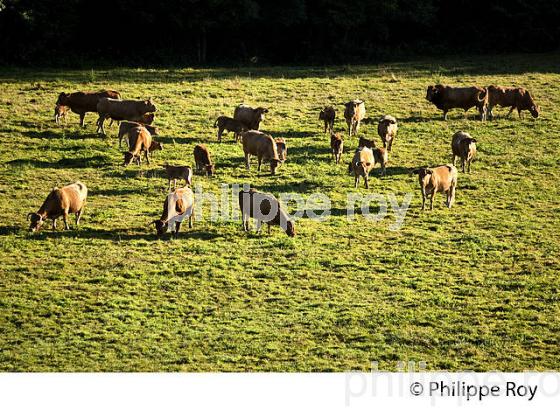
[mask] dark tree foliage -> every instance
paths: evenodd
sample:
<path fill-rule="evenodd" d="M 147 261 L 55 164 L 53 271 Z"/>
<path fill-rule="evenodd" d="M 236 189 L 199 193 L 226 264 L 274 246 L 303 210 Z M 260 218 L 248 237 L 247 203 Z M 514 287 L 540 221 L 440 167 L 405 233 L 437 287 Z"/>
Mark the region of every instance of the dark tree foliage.
<path fill-rule="evenodd" d="M 560 37 L 560 2 L 547 0 L 510 0 L 504 1 L 468 0 L 285 0 L 278 2 L 262 2 L 251 0 L 197 0 L 141 2 L 134 0 L 0 0 L 0 63 L 13 64 L 79 65 L 84 64 L 120 64 L 136 66 L 155 65 L 199 64 L 222 65 L 253 62 L 268 64 L 337 64 L 363 62 L 411 56 L 479 52 L 525 52 L 557 50 Z"/>

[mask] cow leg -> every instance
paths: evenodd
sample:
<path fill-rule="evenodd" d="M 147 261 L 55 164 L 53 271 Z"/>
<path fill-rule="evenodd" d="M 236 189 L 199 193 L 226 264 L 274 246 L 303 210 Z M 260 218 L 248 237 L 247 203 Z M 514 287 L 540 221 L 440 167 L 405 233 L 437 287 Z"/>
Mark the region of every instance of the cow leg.
<path fill-rule="evenodd" d="M 261 168 L 262 158 L 260 157 L 258 157 L 258 172 L 260 172 Z"/>
<path fill-rule="evenodd" d="M 355 178 L 355 188 L 359 187 L 358 186 L 359 180 L 359 175 L 356 175 Z"/>
<path fill-rule="evenodd" d="M 250 170 L 250 154 L 246 153 L 245 154 L 245 160 L 246 166 L 246 170 Z"/>
<path fill-rule="evenodd" d="M 81 127 L 85 127 L 85 113 L 81 113 L 80 116 L 80 125 Z"/>
<path fill-rule="evenodd" d="M 76 226 L 79 226 L 79 221 L 80 223 L 81 216 L 83 212 L 84 208 L 82 207 L 76 214 Z"/>
<path fill-rule="evenodd" d="M 456 164 L 456 156 L 454 153 L 452 156 L 452 161 L 454 167 Z"/>
<path fill-rule="evenodd" d="M 62 217 L 63 215 L 64 228 L 65 230 L 69 230 L 70 229 L 68 223 L 67 219 L 68 217 L 68 211 L 64 209 Z"/>
<path fill-rule="evenodd" d="M 522 110 L 519 108 L 517 108 L 519 118 L 521 119 L 523 118 L 522 114 Z"/>
<path fill-rule="evenodd" d="M 470 170 L 471 160 L 467 160 L 467 166 L 469 175 L 470 174 Z"/>
<path fill-rule="evenodd" d="M 56 219 L 53 219 L 52 222 L 52 230 L 55 231 L 56 229 Z"/>
<path fill-rule="evenodd" d="M 447 120 L 447 118 L 448 110 L 444 110 L 443 113 L 443 118 L 446 122 Z"/>
<path fill-rule="evenodd" d="M 423 211 L 425 209 L 425 205 L 426 193 L 424 189 L 421 189 L 422 199 L 422 206 L 421 210 Z"/>
<path fill-rule="evenodd" d="M 192 213 L 189 217 L 189 229 L 192 229 L 193 227 L 193 215 Z"/>
<path fill-rule="evenodd" d="M 381 166 L 381 175 L 384 176 L 386 175 L 386 167 L 384 163 L 382 163 Z"/>
<path fill-rule="evenodd" d="M 223 129 L 221 128 L 218 129 L 217 139 L 218 137 L 218 142 L 221 142 L 222 138 Z"/>
<path fill-rule="evenodd" d="M 179 230 L 180 232 L 181 222 L 176 222 L 175 225 L 175 229 L 174 236 L 176 240 L 178 238 Z"/>
<path fill-rule="evenodd" d="M 328 127 L 327 121 L 324 121 L 324 133 L 328 132 L 327 131 L 327 127 Z"/>
<path fill-rule="evenodd" d="M 433 201 L 436 193 L 436 189 L 433 189 L 433 190 L 430 196 L 430 210 L 433 210 Z"/>
<path fill-rule="evenodd" d="M 388 146 L 389 147 L 387 149 L 390 153 L 392 149 L 393 139 L 394 141 L 393 137 L 390 141 L 389 139 Z"/>
<path fill-rule="evenodd" d="M 144 151 L 146 161 L 148 165 L 150 165 L 149 152 L 149 150 L 145 150 L 147 151 Z"/>
<path fill-rule="evenodd" d="M 368 189 L 369 189 L 369 177 L 367 173 L 364 177 L 365 183 L 365 188 Z"/>
<path fill-rule="evenodd" d="M 465 170 L 465 158 L 462 158 L 461 165 L 462 163 L 462 171 L 464 174 Z"/>
<path fill-rule="evenodd" d="M 448 205 L 447 203 L 448 208 L 451 208 L 454 202 L 455 196 L 455 187 L 456 186 L 452 185 L 449 190 L 448 193 Z"/>

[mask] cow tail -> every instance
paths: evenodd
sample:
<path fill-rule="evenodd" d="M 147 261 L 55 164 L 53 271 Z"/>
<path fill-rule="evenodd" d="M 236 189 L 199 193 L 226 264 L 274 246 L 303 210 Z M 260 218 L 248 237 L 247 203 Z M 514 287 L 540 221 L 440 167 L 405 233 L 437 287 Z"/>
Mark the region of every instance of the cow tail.
<path fill-rule="evenodd" d="M 219 118 L 217 119 L 216 120 L 213 126 L 214 128 L 218 126 L 217 125 L 219 120 Z"/>
<path fill-rule="evenodd" d="M 485 100 L 488 93 L 488 89 L 487 88 L 483 88 L 483 92 L 480 92 L 477 97 L 477 98 L 479 102 L 483 102 Z M 482 96 L 482 98 L 479 97 Z"/>

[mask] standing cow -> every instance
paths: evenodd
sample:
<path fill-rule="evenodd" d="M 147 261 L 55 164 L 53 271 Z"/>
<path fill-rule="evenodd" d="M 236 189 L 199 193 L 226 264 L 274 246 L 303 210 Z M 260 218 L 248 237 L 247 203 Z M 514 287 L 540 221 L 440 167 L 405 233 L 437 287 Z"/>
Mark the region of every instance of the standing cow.
<path fill-rule="evenodd" d="M 486 119 L 488 106 L 488 93 L 486 89 L 481 87 L 452 87 L 439 84 L 428 86 L 426 95 L 426 99 L 435 105 L 439 109 L 443 111 L 443 119 L 447 121 L 447 114 L 450 109 L 457 108 L 464 109 L 465 113 L 472 107 L 477 107 L 482 122 Z"/>
<path fill-rule="evenodd" d="M 249 130 L 259 130 L 260 124 L 265 118 L 265 114 L 268 113 L 268 109 L 262 107 L 254 108 L 244 104 L 239 104 L 235 109 L 233 118 L 241 123 Z"/>
<path fill-rule="evenodd" d="M 344 104 L 345 106 L 344 115 L 348 128 L 349 138 L 353 135 L 357 135 L 360 123 L 365 117 L 366 111 L 364 102 L 360 100 L 355 99 Z"/>
<path fill-rule="evenodd" d="M 106 98 L 121 99 L 121 96 L 119 92 L 112 90 L 104 90 L 97 92 L 82 92 L 66 93 L 64 92 L 60 93 L 56 102 L 56 106 L 67 107 L 73 112 L 80 115 L 80 126 L 84 127 L 85 114 L 88 112 L 97 112 L 97 105 L 102 98 Z M 58 119 L 55 115 L 55 121 Z M 60 107 L 58 110 L 62 110 Z"/>
<path fill-rule="evenodd" d="M 117 121 L 148 122 L 154 121 L 152 115 L 145 116 L 147 114 L 156 112 L 156 108 L 151 99 L 142 101 L 138 100 L 120 100 L 109 98 L 102 98 L 97 105 L 97 112 L 100 114 L 97 122 L 97 131 L 105 135 L 104 124 L 105 120 L 110 118 Z M 146 116 L 150 118 L 149 120 L 146 120 Z"/>
<path fill-rule="evenodd" d="M 497 105 L 504 107 L 510 107 L 510 110 L 506 116 L 509 117 L 514 109 L 517 109 L 519 118 L 522 118 L 522 110 L 528 110 L 534 118 L 538 118 L 540 111 L 539 107 L 535 103 L 528 90 L 524 88 L 508 87 L 503 87 L 491 85 L 487 88 L 489 96 L 488 107 L 488 115 L 491 120 L 493 117 L 493 108 Z"/>

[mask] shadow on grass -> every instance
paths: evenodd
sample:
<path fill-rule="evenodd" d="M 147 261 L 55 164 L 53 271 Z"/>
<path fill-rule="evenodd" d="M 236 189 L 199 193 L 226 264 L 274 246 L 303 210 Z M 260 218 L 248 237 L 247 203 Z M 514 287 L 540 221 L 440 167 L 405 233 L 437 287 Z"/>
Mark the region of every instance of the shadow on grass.
<path fill-rule="evenodd" d="M 81 158 L 64 158 L 56 162 L 51 162 L 33 159 L 18 159 L 7 162 L 8 165 L 14 167 L 50 168 L 88 168 L 97 167 L 95 168 L 111 165 L 111 158 L 107 156 L 98 155 L 96 156 Z"/>
<path fill-rule="evenodd" d="M 107 230 L 81 227 L 80 229 L 60 230 L 53 231 L 46 229 L 34 234 L 29 234 L 28 239 L 39 241 L 55 238 L 95 239 L 111 241 L 118 241 L 145 240 L 149 241 L 166 240 L 171 239 L 173 235 L 170 232 L 160 237 L 155 234 L 155 230 L 147 228 L 142 230 L 119 229 Z M 209 240 L 221 237 L 219 234 L 205 231 L 189 230 L 185 228 L 186 223 L 184 223 L 179 234 L 178 239 L 194 239 Z M 14 233 L 14 227 L 0 227 L 0 233 L 3 235 L 8 235 Z M 5 234 L 3 228 L 7 228 Z"/>
<path fill-rule="evenodd" d="M 47 130 L 43 131 L 37 131 L 32 130 L 28 131 L 25 131 L 21 133 L 29 138 L 38 139 L 55 139 L 60 140 L 64 139 L 81 140 L 96 138 L 96 139 L 101 138 L 99 134 L 94 133 L 82 134 L 75 133 L 63 135 L 52 131 Z"/>

